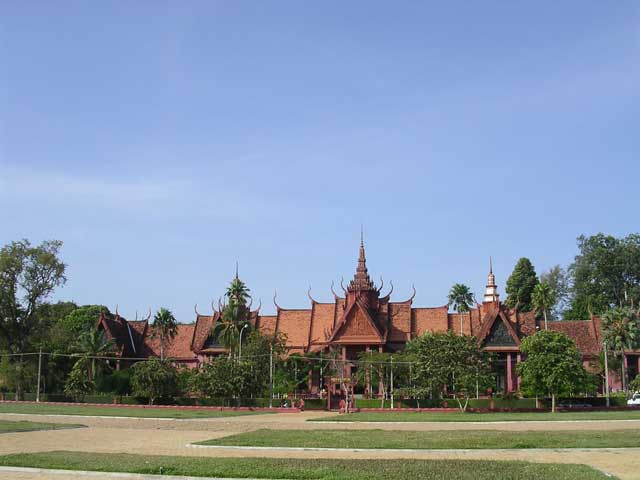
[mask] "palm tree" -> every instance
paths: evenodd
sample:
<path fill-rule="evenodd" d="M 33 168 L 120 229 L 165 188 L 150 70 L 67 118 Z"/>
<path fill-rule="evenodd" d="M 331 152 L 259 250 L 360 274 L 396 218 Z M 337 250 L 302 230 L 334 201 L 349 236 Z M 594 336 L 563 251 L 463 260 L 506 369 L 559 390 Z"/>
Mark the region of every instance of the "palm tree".
<path fill-rule="evenodd" d="M 532 295 L 532 304 L 536 312 L 543 313 L 546 331 L 548 328 L 548 313 L 556 302 L 556 294 L 549 284 L 545 283 L 538 283 L 534 288 Z"/>
<path fill-rule="evenodd" d="M 84 333 L 80 336 L 76 346 L 78 350 L 86 355 L 90 359 L 89 366 L 89 379 L 94 380 L 97 372 L 96 367 L 96 359 L 112 352 L 115 345 L 113 339 L 107 339 L 104 331 L 96 329 L 93 329 Z"/>
<path fill-rule="evenodd" d="M 474 294 L 470 291 L 469 287 L 463 284 L 457 283 L 452 286 L 448 298 L 449 303 L 460 316 L 460 334 L 463 335 L 463 317 L 464 313 L 469 312 L 472 305 L 475 300 Z"/>
<path fill-rule="evenodd" d="M 625 393 L 627 389 L 624 354 L 625 349 L 628 350 L 636 347 L 640 336 L 638 315 L 635 311 L 628 307 L 615 307 L 607 311 L 603 316 L 603 326 L 604 340 L 613 351 L 619 353 L 621 357 L 622 379 L 622 386 Z"/>
<path fill-rule="evenodd" d="M 159 311 L 155 314 L 152 326 L 153 332 L 153 337 L 159 337 L 160 341 L 160 356 L 161 360 L 164 360 L 164 344 L 167 339 L 173 339 L 177 333 L 177 322 L 171 311 L 163 307 L 158 310 Z"/>
<path fill-rule="evenodd" d="M 243 326 L 247 324 L 248 318 L 247 300 L 250 298 L 249 290 L 236 274 L 236 276 L 227 289 L 225 296 L 229 301 L 223 309 L 221 318 L 214 327 L 212 333 L 229 351 L 229 358 L 232 357 L 238 345 L 240 332 Z"/>

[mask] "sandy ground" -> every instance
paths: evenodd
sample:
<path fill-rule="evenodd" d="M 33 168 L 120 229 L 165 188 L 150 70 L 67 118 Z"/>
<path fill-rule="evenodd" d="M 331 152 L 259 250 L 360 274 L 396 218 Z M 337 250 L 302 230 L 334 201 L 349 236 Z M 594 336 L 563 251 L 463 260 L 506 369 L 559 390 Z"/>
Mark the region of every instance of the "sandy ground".
<path fill-rule="evenodd" d="M 282 414 L 204 419 L 182 419 L 178 420 L 101 418 L 68 416 L 18 415 L 0 414 L 0 419 L 45 421 L 59 423 L 79 423 L 89 427 L 80 429 L 0 434 L 0 454 L 60 450 L 95 452 L 195 456 L 325 458 L 407 458 L 424 459 L 447 458 L 474 459 L 520 460 L 561 463 L 583 463 L 625 479 L 640 479 L 640 448 L 587 450 L 498 450 L 391 452 L 242 450 L 195 448 L 188 446 L 193 442 L 262 428 L 287 429 L 364 429 L 432 431 L 443 430 L 474 430 L 483 429 L 516 431 L 535 430 L 611 430 L 640 428 L 640 420 L 630 421 L 545 422 L 455 423 L 427 422 L 419 423 L 312 423 L 305 420 L 331 415 L 323 412 L 306 412 L 299 414 Z M 1 477 L 13 480 L 36 478 L 60 478 L 60 475 L 31 477 L 26 474 L 9 474 L 5 471 Z"/>

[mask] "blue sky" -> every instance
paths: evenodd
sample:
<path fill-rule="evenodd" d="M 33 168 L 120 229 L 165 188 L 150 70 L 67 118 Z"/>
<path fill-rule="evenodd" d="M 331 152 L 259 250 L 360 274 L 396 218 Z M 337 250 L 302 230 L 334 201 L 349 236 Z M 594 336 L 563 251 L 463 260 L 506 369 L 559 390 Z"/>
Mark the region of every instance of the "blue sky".
<path fill-rule="evenodd" d="M 40 2 L 4 1 L 0 5 L 0 243 L 22 238 L 63 240 L 69 280 L 54 298 L 118 306 L 126 317 L 165 305 L 183 322 L 192 321 L 195 302 L 204 313 L 211 299 L 221 296 L 239 260 L 241 276 L 270 314 L 274 288 L 283 307 L 307 307 L 307 286 L 319 301 L 331 300 L 330 283 L 354 272 L 361 224 L 364 224 L 370 274 L 395 281 L 395 299 L 405 299 L 416 284 L 415 306 L 442 306 L 452 283 L 465 282 L 481 295 L 491 254 L 501 291 L 518 257 L 529 256 L 539 272 L 557 264 L 568 265 L 576 253 L 576 236 L 601 231 L 619 236 L 638 231 L 640 155 L 640 3 L 634 0 L 609 2 L 580 0 L 557 2 L 179 2 Z"/>

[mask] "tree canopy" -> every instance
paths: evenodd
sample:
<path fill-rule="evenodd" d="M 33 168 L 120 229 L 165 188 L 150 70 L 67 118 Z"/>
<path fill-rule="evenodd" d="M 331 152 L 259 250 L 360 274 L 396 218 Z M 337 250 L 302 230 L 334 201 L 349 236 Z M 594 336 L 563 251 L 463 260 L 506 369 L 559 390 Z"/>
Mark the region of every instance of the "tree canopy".
<path fill-rule="evenodd" d="M 454 394 L 462 411 L 466 410 L 469 398 L 479 391 L 485 391 L 492 383 L 492 376 L 490 368 L 490 360 L 489 355 L 482 351 L 475 337 L 464 335 L 457 335 L 452 330 L 445 333 L 427 333 L 411 341 L 407 346 L 407 350 L 414 360 L 414 371 L 411 379 L 418 385 L 441 399 L 445 392 Z"/>
<path fill-rule="evenodd" d="M 149 360 L 138 362 L 132 366 L 133 372 L 131 380 L 132 389 L 135 396 L 146 398 L 152 406 L 159 398 L 170 397 L 174 395 L 178 389 L 178 373 L 176 369 L 169 361 L 151 357 Z"/>
<path fill-rule="evenodd" d="M 13 354 L 25 353 L 34 345 L 41 344 L 43 340 L 42 323 L 38 314 L 39 308 L 55 289 L 65 283 L 65 265 L 59 258 L 59 252 L 63 243 L 59 241 L 45 241 L 37 246 L 32 246 L 28 240 L 21 240 L 9 244 L 0 249 L 0 343 Z M 17 375 L 15 384 L 17 400 L 22 396 L 23 386 L 20 375 Z M 16 372 L 24 368 L 24 359 L 18 355 L 13 362 L 16 366 Z"/>
<path fill-rule="evenodd" d="M 521 390 L 537 395 L 549 395 L 552 399 L 552 412 L 555 412 L 555 406 L 557 395 L 576 394 L 591 387 L 592 377 L 584 368 L 581 355 L 573 341 L 563 333 L 550 330 L 543 330 L 523 339 L 519 349 L 526 358 L 517 365 L 517 371 L 521 378 Z"/>
<path fill-rule="evenodd" d="M 529 311 L 533 309 L 532 301 L 532 297 L 535 287 L 538 283 L 538 279 L 534 268 L 531 262 L 528 258 L 524 257 L 519 259 L 511 275 L 507 281 L 506 288 L 507 298 L 505 303 L 510 308 L 514 308 L 519 311 Z"/>
<path fill-rule="evenodd" d="M 543 315 L 546 329 L 548 328 L 548 317 L 552 308 L 556 301 L 556 296 L 551 286 L 545 283 L 538 283 L 535 287 L 532 296 L 532 306 L 536 312 Z"/>
<path fill-rule="evenodd" d="M 227 289 L 225 296 L 228 303 L 223 307 L 221 318 L 213 327 L 213 333 L 229 352 L 229 358 L 233 355 L 239 347 L 240 337 L 240 332 L 245 325 L 249 325 L 249 312 L 247 306 L 247 301 L 250 297 L 249 290 L 244 283 L 236 276 Z"/>
<path fill-rule="evenodd" d="M 155 315 L 152 325 L 153 336 L 159 338 L 160 344 L 160 358 L 164 361 L 164 350 L 165 344 L 176 336 L 178 328 L 177 322 L 171 311 L 163 307 L 162 306 Z"/>
<path fill-rule="evenodd" d="M 615 307 L 606 311 L 602 317 L 602 326 L 604 338 L 607 347 L 619 354 L 621 359 L 622 381 L 623 390 L 627 391 L 627 381 L 624 362 L 624 351 L 636 348 L 640 343 L 640 320 L 636 311 L 629 307 Z"/>
<path fill-rule="evenodd" d="M 631 234 L 622 238 L 618 238 L 600 233 L 592 236 L 582 236 L 578 237 L 579 252 L 569 270 L 573 282 L 570 308 L 567 312 L 565 318 L 570 319 L 580 319 L 589 318 L 590 314 L 599 315 L 611 307 L 628 305 L 633 307 L 640 304 L 640 234 Z"/>
<path fill-rule="evenodd" d="M 570 292 L 569 285 L 569 277 L 566 271 L 559 265 L 555 265 L 545 272 L 540 274 L 540 283 L 547 284 L 554 293 L 554 301 L 549 310 L 549 319 L 554 320 L 560 320 L 564 318 L 565 311 L 567 311 Z"/>
<path fill-rule="evenodd" d="M 469 312 L 471 307 L 475 301 L 475 297 L 468 286 L 458 283 L 457 283 L 452 286 L 448 296 L 448 302 L 461 317 L 460 320 L 460 334 L 463 330 L 463 321 L 462 314 Z"/>

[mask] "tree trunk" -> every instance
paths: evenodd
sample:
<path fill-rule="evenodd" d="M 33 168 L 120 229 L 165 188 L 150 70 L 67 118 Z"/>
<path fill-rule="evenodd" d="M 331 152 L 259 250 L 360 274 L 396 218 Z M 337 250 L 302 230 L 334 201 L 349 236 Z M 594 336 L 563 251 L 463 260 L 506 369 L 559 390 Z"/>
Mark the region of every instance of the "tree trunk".
<path fill-rule="evenodd" d="M 160 341 L 160 356 L 162 362 L 164 359 L 163 343 L 163 339 L 161 336 Z"/>
<path fill-rule="evenodd" d="M 463 333 L 463 324 L 464 314 L 460 312 L 459 311 L 460 317 L 460 335 L 464 334 Z"/>
<path fill-rule="evenodd" d="M 626 375 L 625 362 L 625 358 L 624 351 L 622 351 L 621 356 L 621 360 L 622 378 L 621 380 L 622 388 L 625 393 L 627 392 L 626 383 Z"/>
<path fill-rule="evenodd" d="M 543 311 L 543 312 L 545 324 L 545 330 L 549 329 L 548 328 L 548 325 L 547 312 L 545 308 Z"/>
<path fill-rule="evenodd" d="M 551 398 L 552 396 L 552 407 L 551 412 L 554 413 L 555 413 L 555 393 L 552 393 Z"/>

